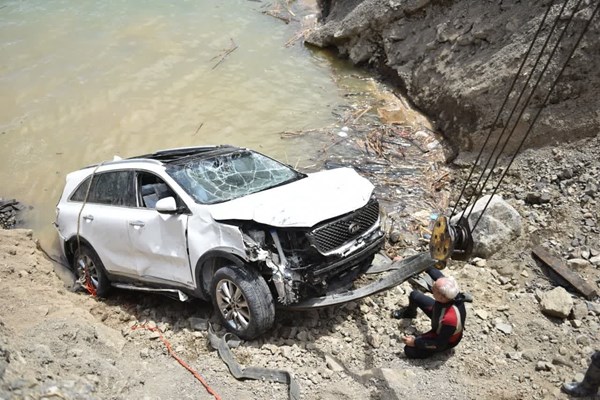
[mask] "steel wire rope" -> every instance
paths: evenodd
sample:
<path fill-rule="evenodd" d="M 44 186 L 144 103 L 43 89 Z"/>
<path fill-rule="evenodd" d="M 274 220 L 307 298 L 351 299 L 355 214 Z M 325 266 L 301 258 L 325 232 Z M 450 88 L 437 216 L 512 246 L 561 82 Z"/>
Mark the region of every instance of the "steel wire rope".
<path fill-rule="evenodd" d="M 515 121 L 513 126 L 506 139 L 502 147 L 497 155 L 491 168 L 478 194 L 482 194 L 484 189 L 496 166 L 498 161 L 516 130 L 519 121 L 527 108 L 541 81 L 543 79 L 547 69 L 551 62 L 557 49 L 563 38 L 570 24 L 575 13 L 581 4 L 583 0 L 579 0 L 559 36 L 556 41 L 552 50 L 546 61 L 546 62 L 524 104 Z M 500 179 L 494 188 L 493 193 L 495 194 L 496 191 L 501 182 Z M 475 206 L 472 206 L 467 215 L 467 219 L 469 218 Z M 478 222 L 487 207 L 486 205 L 477 221 Z M 562 15 L 562 8 L 558 18 Z M 551 31 L 548 38 L 554 33 Z M 475 228 L 471 228 L 471 232 L 473 232 Z M 510 121 L 507 121 L 507 125 L 511 122 Z M 485 173 L 485 170 L 482 174 L 482 177 Z M 526 87 L 522 89 L 525 91 Z M 526 137 L 527 133 L 523 135 Z M 566 0 L 567 3 L 570 0 Z"/>
<path fill-rule="evenodd" d="M 498 183 L 494 189 L 493 192 L 471 230 L 473 232 L 490 203 L 498 188 L 521 148 L 531 131 L 549 98 L 556 84 L 562 75 L 579 44 L 589 27 L 600 7 L 600 0 L 596 5 L 594 10 L 590 18 L 587 22 L 570 52 L 562 67 L 551 86 L 527 131 L 524 135 L 517 149 L 513 155 L 509 163 L 503 172 Z M 570 23 L 577 9 L 576 7 L 567 25 Z"/>
<path fill-rule="evenodd" d="M 494 157 L 500 143 L 506 134 L 507 128 L 511 121 L 515 111 L 528 87 L 529 83 L 535 72 L 560 19 L 566 6 L 570 0 L 565 0 L 549 32 L 521 90 L 515 102 L 490 154 L 475 185 L 475 190 L 469 197 L 462 213 L 461 218 L 469 207 L 473 198 L 475 198 L 473 204 L 480 198 L 491 175 L 504 148 L 510 139 L 512 132 L 508 134 L 502 149 L 497 155 L 492 167 L 480 188 L 479 184 L 486 174 L 487 169 Z M 530 50 L 537 39 L 537 34 L 530 44 Z M 552 8 L 553 4 L 551 3 L 546 11 L 546 15 Z M 543 20 L 539 27 L 538 33 L 541 29 L 544 22 Z M 474 207 L 469 210 L 467 217 L 469 217 Z M 523 65 L 529 55 L 529 52 L 523 61 Z M 515 77 L 515 81 L 518 79 L 519 71 Z M 531 92 L 535 92 L 536 87 L 534 86 Z M 493 124 L 490 129 L 490 133 L 494 126 Z M 475 162 L 473 169 L 477 166 Z"/>
<path fill-rule="evenodd" d="M 542 19 L 526 53 L 505 97 L 503 102 L 493 122 L 490 126 L 488 134 L 475 161 L 456 201 L 451 213 L 450 218 L 454 216 L 459 203 L 469 183 L 479 161 L 492 135 L 493 128 L 498 121 L 510 96 L 527 60 L 535 42 L 545 23 L 545 21 L 552 7 L 552 2 L 548 7 Z M 467 203 L 466 209 L 470 203 L 471 198 L 470 197 Z"/>
<path fill-rule="evenodd" d="M 498 144 L 500 143 L 500 139 L 504 136 L 507 127 L 510 123 L 513 115 L 521 100 L 522 96 L 525 92 L 530 81 L 551 37 L 558 21 L 562 15 L 565 6 L 570 0 L 566 0 L 552 28 L 547 37 L 542 49 L 530 74 L 514 106 L 492 153 L 488 162 L 482 172 L 475 188 L 475 193 L 476 197 L 474 203 L 480 198 L 488 182 L 491 177 L 500 157 L 503 153 L 510 140 L 513 135 L 520 120 L 539 84 L 545 73 L 547 68 L 552 60 L 556 50 L 569 26 L 572 19 L 573 15 L 583 0 L 578 1 L 567 23 L 558 38 L 547 60 L 545 65 L 540 74 L 518 116 L 502 147 L 496 156 L 492 165 L 480 189 L 478 191 L 477 186 L 480 182 L 482 177 L 486 175 L 486 170 L 490 161 L 494 158 L 494 154 Z M 469 218 L 474 208 L 472 206 L 466 217 Z M 468 207 L 463 210 L 463 216 Z"/>

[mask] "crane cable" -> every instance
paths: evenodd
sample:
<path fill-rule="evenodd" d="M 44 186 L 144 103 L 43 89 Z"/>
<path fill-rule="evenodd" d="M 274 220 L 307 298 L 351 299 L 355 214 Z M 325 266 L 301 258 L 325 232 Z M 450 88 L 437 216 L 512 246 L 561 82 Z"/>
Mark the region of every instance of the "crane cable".
<path fill-rule="evenodd" d="M 471 231 L 472 233 L 479 222 L 483 214 L 489 205 L 499 186 L 506 174 L 531 131 L 544 107 L 548 101 L 549 97 L 573 55 L 581 40 L 587 31 L 596 14 L 600 8 L 600 0 L 596 5 L 594 10 L 589 20 L 587 20 L 586 24 L 569 54 L 560 71 L 551 86 L 541 106 L 538 110 L 533 120 L 521 141 L 518 147 L 507 166 L 504 170 L 497 185 L 494 189 L 493 192 L 474 225 Z M 573 12 L 569 21 L 570 23 L 575 12 Z"/>
<path fill-rule="evenodd" d="M 526 109 L 557 49 L 574 16 L 582 1 L 583 0 L 579 0 L 568 20 L 548 59 L 518 117 L 502 148 L 495 159 L 494 164 L 480 191 L 475 191 L 478 199 L 486 185 L 500 156 L 504 150 L 509 140 L 514 133 L 516 129 L 518 122 Z M 508 100 L 523 67 L 544 24 L 552 5 L 550 4 L 539 26 L 535 36 L 526 54 L 506 96 L 494 123 L 491 126 L 487 139 L 482 147 L 467 179 L 456 202 L 452 211 L 451 217 L 455 215 L 456 209 L 466 189 L 485 147 L 491 136 L 493 127 L 498 120 Z M 547 101 L 555 86 L 583 36 L 587 31 L 598 9 L 598 4 L 589 20 L 588 20 L 577 41 L 547 94 L 533 121 L 524 135 L 521 142 L 510 163 L 494 189 L 494 195 L 509 168 L 535 124 L 540 113 Z M 507 126 L 517 106 L 520 101 L 535 70 L 551 36 L 569 0 L 565 0 L 558 16 L 554 22 L 551 30 L 548 35 L 529 76 L 513 108 L 507 121 Z M 476 185 L 476 190 L 497 148 L 500 141 L 506 130 L 505 126 L 496 144 Z M 489 200 L 475 224 L 471 230 L 472 233 L 489 204 Z M 467 209 L 473 196 L 472 194 L 465 209 Z M 472 210 L 471 209 L 467 217 L 468 218 Z M 465 210 L 462 215 L 464 217 Z"/>
<path fill-rule="evenodd" d="M 516 109 L 520 102 L 523 95 L 527 89 L 532 76 L 537 68 L 540 60 L 544 53 L 551 37 L 564 10 L 570 0 L 565 0 L 561 8 L 560 12 L 557 16 L 532 67 L 527 79 L 523 86 L 503 128 L 481 173 L 475 185 L 475 189 L 468 199 L 461 216 L 463 217 L 470 204 L 474 196 L 475 198 L 474 203 L 478 200 L 482 192 L 486 185 L 491 173 L 495 167 L 495 162 L 492 167 L 488 176 L 482 185 L 480 190 L 478 190 L 480 182 L 485 175 L 485 173 L 500 143 L 506 132 L 506 128 L 510 122 Z M 553 6 L 550 4 L 542 21 L 538 29 L 538 34 L 541 30 L 545 22 L 545 17 Z M 523 59 L 523 64 L 525 64 L 530 54 L 529 51 Z M 531 41 L 530 50 L 537 40 L 537 36 Z M 506 146 L 512 134 L 512 131 L 506 140 L 504 146 Z M 505 100 L 505 104 L 510 96 L 511 92 L 509 91 Z M 515 76 L 515 82 L 519 77 L 519 70 Z M 534 93 L 537 87 L 537 83 L 533 88 L 531 93 Z M 495 124 L 490 127 L 490 135 Z M 501 155 L 503 149 L 499 152 L 497 158 Z M 477 167 L 477 162 L 473 165 L 473 169 Z M 481 150 L 482 153 L 485 148 L 485 143 Z M 467 216 L 467 220 L 470 215 L 472 208 Z M 503 112 L 502 106 L 499 115 Z M 544 75 L 542 71 L 540 78 Z M 548 60 L 552 59 L 551 55 Z M 519 117 L 517 121 L 521 118 Z"/>
<path fill-rule="evenodd" d="M 454 206 L 451 213 L 450 218 L 454 216 L 460 200 L 462 198 L 465 191 L 488 142 L 492 135 L 493 128 L 498 121 L 511 94 L 527 60 L 535 42 L 541 31 L 547 17 L 551 8 L 551 4 L 547 9 L 528 49 L 514 78 L 494 121 L 491 125 L 487 136 L 464 184 L 459 195 L 459 197 Z M 470 197 L 465 208 L 466 209 L 470 203 L 471 197 Z M 479 183 L 479 181 L 477 181 L 476 188 Z"/>
<path fill-rule="evenodd" d="M 579 0 L 568 21 L 564 28 L 561 32 L 550 54 L 547 59 L 545 64 L 530 92 L 516 120 L 512 129 L 509 133 L 502 147 L 496 156 L 492 166 L 489 171 L 487 176 L 479 191 L 475 191 L 477 194 L 476 201 L 480 198 L 483 191 L 486 186 L 489 179 L 491 177 L 499 159 L 513 135 L 520 120 L 523 114 L 527 108 L 541 81 L 544 76 L 547 69 L 551 62 L 558 47 L 572 20 L 573 15 L 583 0 Z M 565 0 L 561 11 L 557 17 L 553 26 L 547 37 L 535 63 L 511 112 L 496 144 L 497 146 L 504 135 L 515 111 L 532 77 L 552 35 L 558 21 L 561 17 L 566 5 L 569 0 Z M 485 174 L 486 169 L 494 154 L 496 146 L 483 170 L 477 185 Z M 473 208 L 470 208 L 467 218 L 471 215 Z M 494 193 L 500 183 L 499 181 L 495 188 Z M 567 61 L 571 58 L 568 56 Z M 525 134 L 524 139 L 528 136 Z M 542 107 L 545 105 L 542 102 Z"/>

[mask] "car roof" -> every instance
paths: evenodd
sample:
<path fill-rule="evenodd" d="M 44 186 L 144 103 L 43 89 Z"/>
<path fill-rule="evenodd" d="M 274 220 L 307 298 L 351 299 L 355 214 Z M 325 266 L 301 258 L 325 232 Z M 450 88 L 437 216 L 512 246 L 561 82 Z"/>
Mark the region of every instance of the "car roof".
<path fill-rule="evenodd" d="M 227 154 L 240 151 L 252 151 L 246 148 L 227 145 L 214 145 L 210 146 L 184 147 L 162 150 L 152 153 L 128 158 L 124 159 L 117 157 L 113 160 L 93 164 L 67 174 L 64 194 L 72 192 L 76 186 L 96 170 L 103 171 L 118 169 L 123 166 L 134 168 L 144 167 L 156 171 L 168 164 L 174 164 L 192 159 L 203 158 Z"/>
<path fill-rule="evenodd" d="M 149 162 L 158 165 L 162 165 L 180 162 L 194 158 L 207 158 L 212 156 L 226 154 L 242 150 L 251 151 L 247 149 L 230 145 L 215 145 L 211 146 L 184 147 L 162 150 L 152 153 L 126 158 L 124 159 L 117 157 L 113 160 L 92 164 L 81 169 L 83 170 L 96 167 L 100 165 L 105 166 L 112 166 L 116 164 L 122 164 L 136 162 Z"/>
<path fill-rule="evenodd" d="M 152 164 L 157 167 L 163 167 L 167 164 L 182 162 L 195 158 L 205 158 L 213 156 L 227 154 L 239 151 L 252 151 L 245 148 L 228 145 L 214 145 L 208 146 L 185 147 L 161 150 L 156 152 L 127 158 L 123 159 L 115 155 L 115 159 L 89 165 L 67 174 L 67 180 L 75 179 L 80 181 L 89 174 L 90 169 L 101 168 L 100 170 L 113 169 L 123 165 L 130 164 L 147 165 Z"/>
<path fill-rule="evenodd" d="M 158 151 L 153 153 L 128 158 L 128 160 L 150 159 L 159 161 L 166 164 L 180 161 L 191 158 L 202 158 L 229 153 L 245 149 L 239 147 L 228 145 L 220 145 L 216 146 L 184 147 Z"/>

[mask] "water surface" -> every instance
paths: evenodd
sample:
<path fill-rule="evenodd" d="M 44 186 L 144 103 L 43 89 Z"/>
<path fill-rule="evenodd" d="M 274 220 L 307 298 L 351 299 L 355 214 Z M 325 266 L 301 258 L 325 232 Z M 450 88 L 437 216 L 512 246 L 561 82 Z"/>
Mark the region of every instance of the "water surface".
<path fill-rule="evenodd" d="M 346 100 L 332 78 L 332 64 L 326 56 L 311 51 L 298 42 L 288 47 L 284 46 L 298 31 L 298 24 L 287 24 L 262 12 L 271 8 L 271 3 L 241 0 L 137 1 L 76 2 L 54 0 L 6 1 L 0 9 L 0 165 L 1 196 L 14 197 L 32 207 L 25 221 L 44 242 L 55 236 L 51 225 L 66 173 L 86 165 L 119 156 L 133 156 L 164 148 L 223 143 L 250 147 L 293 164 L 300 163 L 314 152 L 310 142 L 281 140 L 279 132 L 318 128 L 336 122 L 330 110 Z"/>

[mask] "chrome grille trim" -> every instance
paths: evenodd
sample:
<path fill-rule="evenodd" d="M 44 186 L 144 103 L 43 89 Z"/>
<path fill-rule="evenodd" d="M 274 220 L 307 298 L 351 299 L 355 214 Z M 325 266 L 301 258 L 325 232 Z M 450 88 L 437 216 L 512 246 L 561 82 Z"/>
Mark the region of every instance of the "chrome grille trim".
<path fill-rule="evenodd" d="M 379 204 L 377 200 L 372 198 L 365 206 L 355 211 L 345 215 L 335 220 L 327 222 L 318 226 L 310 232 L 308 234 L 309 239 L 320 253 L 325 254 L 340 247 L 351 240 L 359 237 L 372 228 L 379 218 Z"/>

